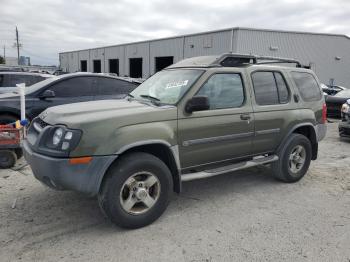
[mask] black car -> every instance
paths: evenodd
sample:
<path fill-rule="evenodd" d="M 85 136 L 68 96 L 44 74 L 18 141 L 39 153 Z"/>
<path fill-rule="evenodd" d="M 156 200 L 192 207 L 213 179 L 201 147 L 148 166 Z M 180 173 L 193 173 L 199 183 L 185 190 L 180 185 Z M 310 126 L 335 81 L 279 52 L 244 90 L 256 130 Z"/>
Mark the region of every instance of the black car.
<path fill-rule="evenodd" d="M 339 124 L 339 133 L 340 137 L 345 137 L 350 138 L 350 99 L 345 103 L 344 103 L 341 110 L 342 112 L 341 116 L 342 116 L 341 122 Z"/>
<path fill-rule="evenodd" d="M 85 101 L 109 99 L 119 99 L 124 97 L 138 86 L 140 82 L 136 82 L 108 75 L 91 73 L 73 73 L 51 78 L 40 82 L 26 88 L 26 117 L 30 120 L 38 115 L 47 108 L 58 105 Z M 0 94 L 0 124 L 14 122 L 20 118 L 20 98 L 17 92 Z"/>
<path fill-rule="evenodd" d="M 36 73 L 22 72 L 0 72 L 0 93 L 6 93 L 13 90 L 10 88 L 16 87 L 16 84 L 24 83 L 27 85 L 25 86 L 30 86 L 41 81 L 54 77 L 53 75 Z"/>
<path fill-rule="evenodd" d="M 333 96 L 328 95 L 326 98 L 327 110 L 327 115 L 331 117 L 335 117 L 340 118 L 341 116 L 341 109 L 343 104 L 349 99 L 350 99 L 350 89 L 346 89 L 346 90 L 341 91 L 336 94 Z"/>

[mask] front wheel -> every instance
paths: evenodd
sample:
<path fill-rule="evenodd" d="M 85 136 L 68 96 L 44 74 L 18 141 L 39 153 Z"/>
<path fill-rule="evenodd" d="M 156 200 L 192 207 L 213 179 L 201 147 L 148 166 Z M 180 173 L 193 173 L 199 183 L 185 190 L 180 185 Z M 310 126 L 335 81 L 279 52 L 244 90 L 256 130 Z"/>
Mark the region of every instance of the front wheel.
<path fill-rule="evenodd" d="M 0 167 L 1 169 L 5 169 L 10 168 L 14 166 L 17 160 L 17 156 L 16 156 L 15 152 L 14 152 L 10 150 L 0 150 Z"/>
<path fill-rule="evenodd" d="M 111 167 L 107 173 L 98 196 L 99 203 L 102 210 L 111 221 L 119 226 L 127 228 L 137 228 L 145 226 L 153 222 L 160 217 L 165 210 L 169 202 L 170 195 L 172 191 L 172 176 L 170 170 L 161 160 L 154 156 L 146 153 L 139 152 L 133 153 L 123 156 Z"/>
<path fill-rule="evenodd" d="M 281 150 L 278 152 L 279 160 L 271 164 L 273 175 L 279 180 L 290 183 L 299 181 L 306 173 L 309 167 L 311 161 L 312 149 L 311 144 L 309 139 L 303 135 L 299 134 L 292 134 L 283 146 Z"/>

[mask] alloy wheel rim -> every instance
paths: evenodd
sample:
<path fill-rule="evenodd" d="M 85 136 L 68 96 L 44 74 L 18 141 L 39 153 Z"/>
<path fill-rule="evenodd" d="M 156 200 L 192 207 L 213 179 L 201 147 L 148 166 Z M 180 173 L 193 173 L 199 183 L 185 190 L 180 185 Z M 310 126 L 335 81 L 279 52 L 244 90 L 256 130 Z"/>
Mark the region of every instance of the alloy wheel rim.
<path fill-rule="evenodd" d="M 291 172 L 295 174 L 299 172 L 304 166 L 306 158 L 306 152 L 305 148 L 301 145 L 298 145 L 293 148 L 289 157 L 289 168 Z"/>
<path fill-rule="evenodd" d="M 155 175 L 151 173 L 146 171 L 142 171 L 134 174 L 129 177 L 124 183 L 121 189 L 120 194 L 120 203 L 122 207 L 126 212 L 130 214 L 137 215 L 142 214 L 148 211 L 155 205 L 159 198 L 161 189 L 159 179 Z"/>

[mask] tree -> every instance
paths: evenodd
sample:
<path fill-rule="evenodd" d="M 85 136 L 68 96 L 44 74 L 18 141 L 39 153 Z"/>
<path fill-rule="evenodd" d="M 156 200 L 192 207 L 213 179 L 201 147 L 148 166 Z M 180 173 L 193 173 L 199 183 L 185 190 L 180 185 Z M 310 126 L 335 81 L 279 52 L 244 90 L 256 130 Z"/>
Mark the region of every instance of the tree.
<path fill-rule="evenodd" d="M 5 60 L 1 55 L 0 58 L 0 64 L 5 64 Z"/>

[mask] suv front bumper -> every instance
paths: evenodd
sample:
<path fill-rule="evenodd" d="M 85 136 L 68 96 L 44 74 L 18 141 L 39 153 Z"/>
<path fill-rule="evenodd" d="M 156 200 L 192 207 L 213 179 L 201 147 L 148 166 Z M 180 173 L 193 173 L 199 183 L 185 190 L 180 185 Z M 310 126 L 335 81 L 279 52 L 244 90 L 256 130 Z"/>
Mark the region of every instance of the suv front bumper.
<path fill-rule="evenodd" d="M 59 158 L 49 157 L 32 151 L 27 141 L 24 141 L 23 146 L 24 156 L 31 168 L 36 179 L 37 179 L 49 187 L 59 190 L 71 190 L 87 194 L 93 196 L 97 194 L 104 175 L 111 163 L 118 157 L 117 155 L 105 156 L 94 156 L 88 164 L 71 164 L 68 158 Z"/>

